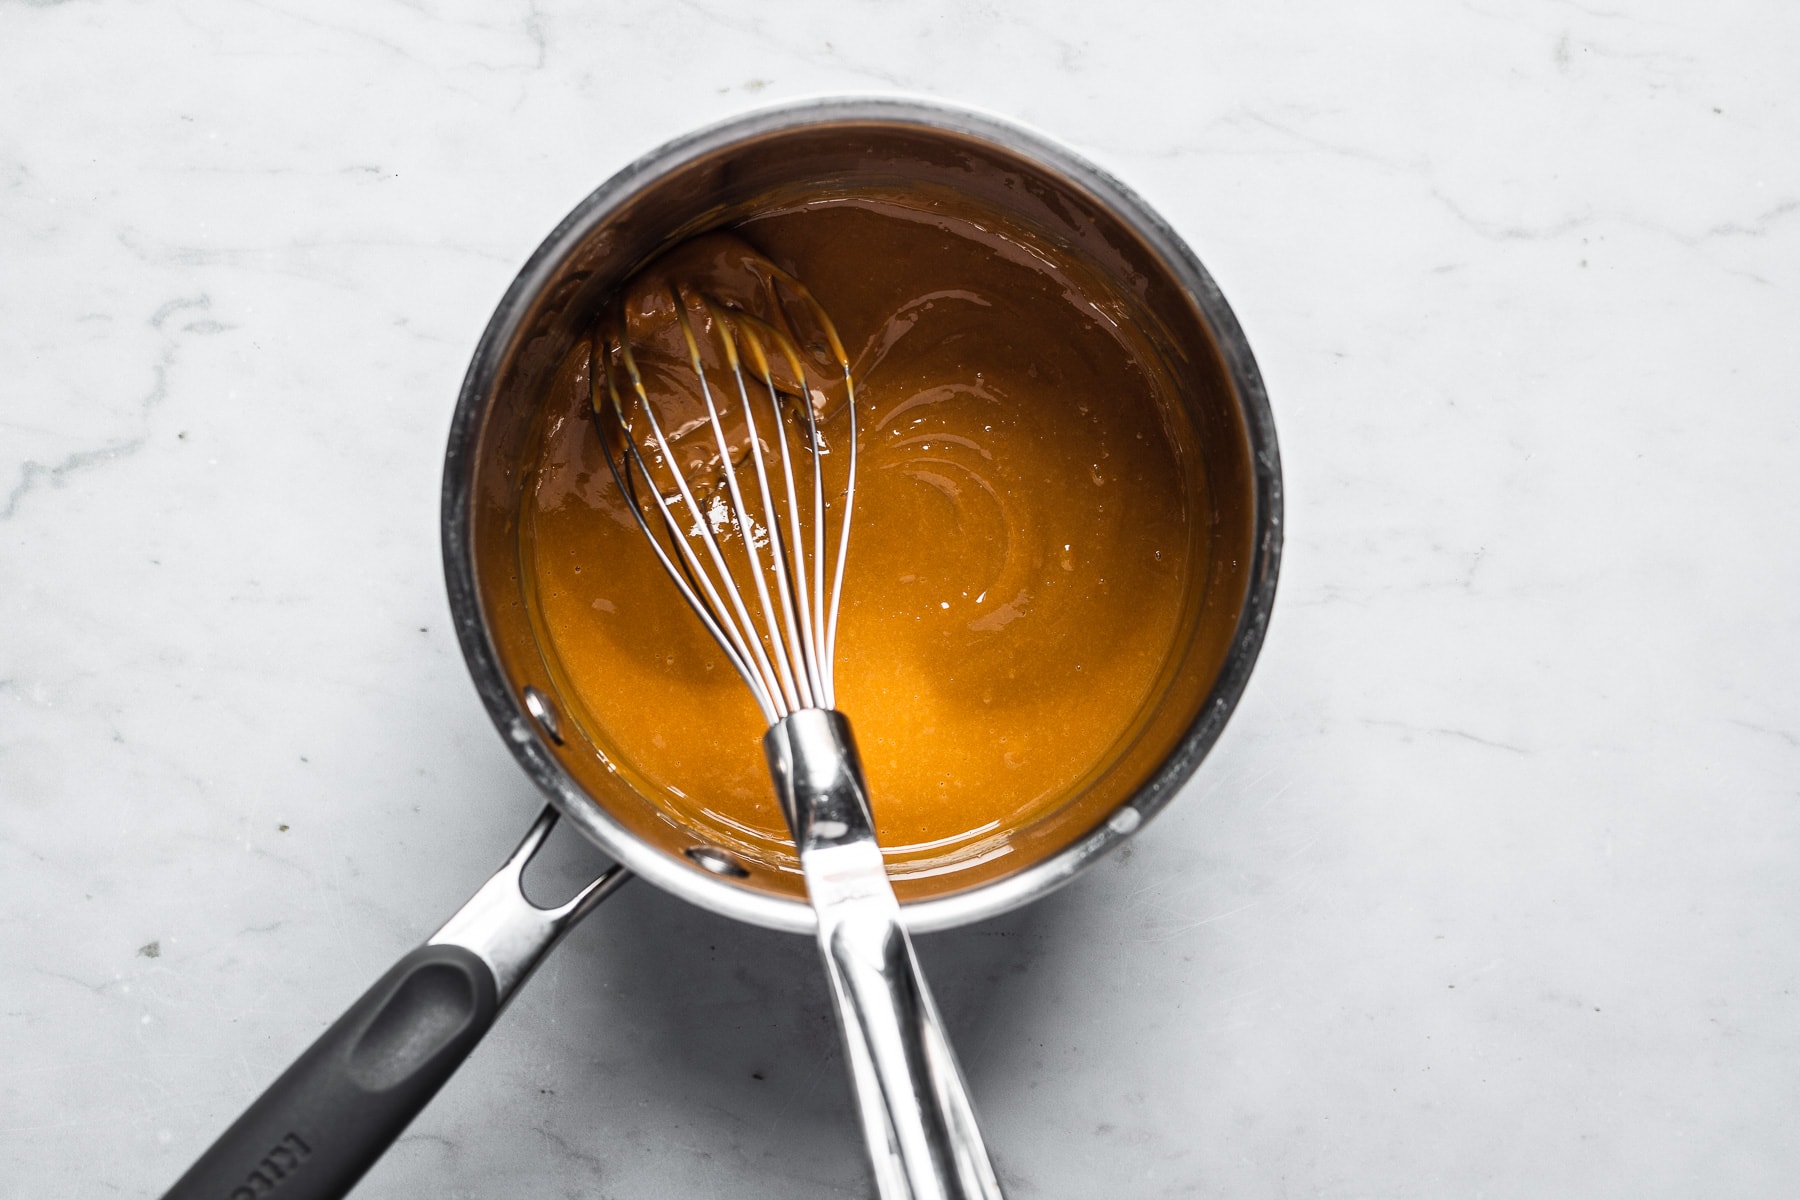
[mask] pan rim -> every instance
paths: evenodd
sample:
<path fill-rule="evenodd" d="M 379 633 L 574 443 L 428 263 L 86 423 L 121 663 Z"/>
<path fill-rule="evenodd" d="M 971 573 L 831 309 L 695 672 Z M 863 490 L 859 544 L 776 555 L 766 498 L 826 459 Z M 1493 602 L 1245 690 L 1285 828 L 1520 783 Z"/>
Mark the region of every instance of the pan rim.
<path fill-rule="evenodd" d="M 749 138 L 834 124 L 899 126 L 968 137 L 1031 160 L 1134 230 L 1186 292 L 1212 336 L 1234 391 L 1249 444 L 1253 501 L 1251 558 L 1245 599 L 1229 651 L 1197 715 L 1150 778 L 1083 837 L 1028 868 L 950 895 L 906 902 L 902 919 L 915 933 L 949 928 L 1005 913 L 1065 885 L 1166 807 L 1216 743 L 1245 688 L 1266 636 L 1282 551 L 1282 477 L 1272 412 L 1249 342 L 1220 290 L 1188 246 L 1148 204 L 1105 171 L 1043 134 L 979 110 L 911 98 L 842 96 L 794 101 L 742 114 L 667 142 L 626 166 L 576 205 L 530 256 L 501 299 L 474 350 L 453 414 L 445 458 L 440 526 L 447 593 L 458 640 L 481 701 L 517 761 L 563 815 L 618 862 L 663 889 L 714 912 L 780 931 L 813 932 L 814 912 L 803 901 L 757 892 L 682 862 L 639 840 L 592 798 L 553 756 L 503 667 L 482 613 L 475 573 L 471 500 L 475 454 L 487 403 L 531 305 L 591 231 L 634 197 L 695 161 Z"/>

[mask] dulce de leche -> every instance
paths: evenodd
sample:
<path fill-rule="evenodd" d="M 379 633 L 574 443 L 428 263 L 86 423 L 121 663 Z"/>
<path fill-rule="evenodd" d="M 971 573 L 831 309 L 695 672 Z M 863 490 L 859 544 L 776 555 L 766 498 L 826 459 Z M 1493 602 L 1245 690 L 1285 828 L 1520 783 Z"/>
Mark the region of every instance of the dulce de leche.
<path fill-rule="evenodd" d="M 648 270 L 726 297 L 765 261 L 803 281 L 833 321 L 852 365 L 859 432 L 855 508 L 843 584 L 835 673 L 837 705 L 856 729 L 880 842 L 896 880 L 941 874 L 1006 853 L 1008 835 L 1070 800 L 1139 723 L 1182 633 L 1183 600 L 1205 572 L 1203 489 L 1192 488 L 1169 420 L 1178 407 L 1170 375 L 1131 319 L 1131 306 L 1070 253 L 987 210 L 940 196 L 850 192 L 770 209 L 688 244 Z M 743 682 L 664 573 L 616 484 L 592 420 L 586 352 L 572 354 L 545 397 L 519 522 L 521 567 L 540 645 L 569 715 L 609 766 L 695 834 L 773 870 L 798 870 L 789 834 L 773 794 L 759 741 L 767 725 Z"/>

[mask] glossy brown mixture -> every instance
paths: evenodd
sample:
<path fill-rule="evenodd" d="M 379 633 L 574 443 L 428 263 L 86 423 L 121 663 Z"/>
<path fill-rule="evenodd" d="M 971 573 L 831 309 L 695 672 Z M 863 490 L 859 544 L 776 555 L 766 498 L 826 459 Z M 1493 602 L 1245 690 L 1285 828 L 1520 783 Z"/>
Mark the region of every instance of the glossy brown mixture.
<path fill-rule="evenodd" d="M 1132 727 L 1173 649 L 1185 590 L 1204 568 L 1193 531 L 1206 523 L 1163 420 L 1174 405 L 1167 376 L 1122 314 L 1128 308 L 1066 257 L 984 211 L 866 194 L 760 214 L 676 264 L 700 287 L 729 289 L 733 254 L 762 255 L 805 282 L 830 315 L 848 350 L 856 383 L 861 456 L 837 651 L 838 706 L 854 723 L 868 775 L 879 835 L 897 878 L 920 877 L 1005 852 L 1007 833 L 1065 800 Z M 535 473 L 526 495 L 520 547 L 540 640 L 566 706 L 610 764 L 683 823 L 763 864 L 789 868 L 795 862 L 759 745 L 765 726 L 748 692 L 657 565 L 610 475 L 588 412 L 587 348 L 577 347 L 547 399 Z"/>

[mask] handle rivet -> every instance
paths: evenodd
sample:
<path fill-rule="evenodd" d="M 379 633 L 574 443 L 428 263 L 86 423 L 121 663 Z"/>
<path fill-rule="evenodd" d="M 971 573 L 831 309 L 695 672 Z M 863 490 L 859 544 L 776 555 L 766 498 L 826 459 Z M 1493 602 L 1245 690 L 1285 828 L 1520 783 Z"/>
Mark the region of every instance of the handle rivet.
<path fill-rule="evenodd" d="M 707 846 L 693 846 L 685 850 L 686 856 L 704 869 L 716 875 L 728 878 L 746 878 L 750 873 L 738 858 L 718 848 Z"/>
<path fill-rule="evenodd" d="M 547 696 L 534 686 L 527 685 L 523 691 L 524 704 L 527 710 L 539 727 L 550 739 L 553 743 L 560 746 L 564 744 L 556 711 Z"/>

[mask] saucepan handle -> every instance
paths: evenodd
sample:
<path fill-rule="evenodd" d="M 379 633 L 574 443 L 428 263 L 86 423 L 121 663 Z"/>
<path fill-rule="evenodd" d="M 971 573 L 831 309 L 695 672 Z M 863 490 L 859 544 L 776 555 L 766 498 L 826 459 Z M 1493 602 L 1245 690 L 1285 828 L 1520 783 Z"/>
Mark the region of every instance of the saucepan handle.
<path fill-rule="evenodd" d="M 174 1185 L 164 1200 L 256 1200 L 278 1189 L 281 1200 L 336 1200 L 346 1194 L 424 1107 L 493 1024 L 500 1010 L 563 934 L 630 876 L 615 865 L 563 906 L 543 910 L 525 898 L 520 883 L 523 870 L 556 823 L 555 809 L 546 808 L 511 858 L 432 939 L 403 957 L 289 1067 Z"/>

